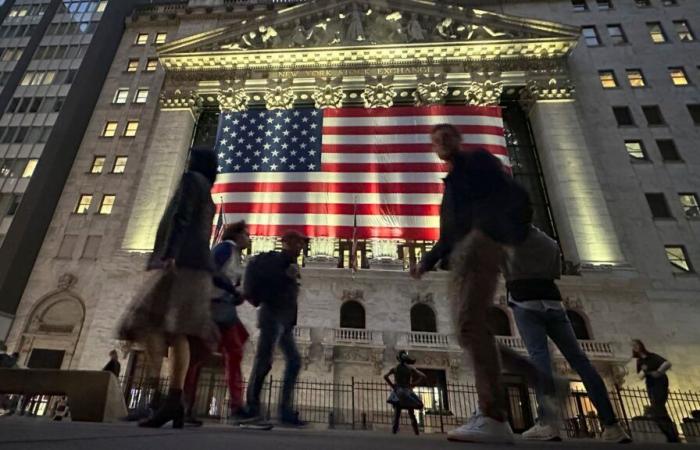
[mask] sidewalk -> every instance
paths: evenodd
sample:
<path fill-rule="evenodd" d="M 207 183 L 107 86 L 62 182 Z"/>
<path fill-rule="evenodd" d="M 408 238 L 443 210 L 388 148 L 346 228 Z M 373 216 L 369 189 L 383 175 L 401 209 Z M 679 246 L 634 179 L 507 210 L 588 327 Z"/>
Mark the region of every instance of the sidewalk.
<path fill-rule="evenodd" d="M 554 449 L 581 450 L 610 448 L 611 444 L 604 444 L 593 441 L 578 440 L 559 443 L 531 443 L 519 442 L 516 447 L 508 446 L 465 444 L 447 442 L 444 435 L 424 435 L 417 437 L 408 434 L 392 435 L 384 432 L 295 430 L 278 428 L 269 432 L 242 430 L 223 425 L 213 425 L 198 429 L 173 430 L 169 428 L 154 430 L 141 429 L 129 423 L 104 424 L 48 422 L 40 419 L 0 418 L 0 450 L 99 450 L 183 450 L 187 449 L 204 450 L 350 450 L 455 450 L 460 448 L 501 450 L 518 448 L 529 449 Z M 630 444 L 622 448 L 657 450 L 668 445 L 650 444 Z M 700 449 L 700 445 L 683 445 L 684 449 Z"/>

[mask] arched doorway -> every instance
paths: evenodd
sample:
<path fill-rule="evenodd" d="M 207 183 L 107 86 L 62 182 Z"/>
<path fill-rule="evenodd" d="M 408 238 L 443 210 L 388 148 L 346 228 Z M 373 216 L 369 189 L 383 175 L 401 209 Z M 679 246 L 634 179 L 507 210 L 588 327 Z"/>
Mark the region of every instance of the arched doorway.
<path fill-rule="evenodd" d="M 436 333 L 437 329 L 436 316 L 434 311 L 430 306 L 423 303 L 418 303 L 413 306 L 410 311 L 411 329 L 412 332 L 429 332 Z"/>
<path fill-rule="evenodd" d="M 366 329 L 365 314 L 365 310 L 361 303 L 351 300 L 346 302 L 341 306 L 340 313 L 340 328 Z"/>

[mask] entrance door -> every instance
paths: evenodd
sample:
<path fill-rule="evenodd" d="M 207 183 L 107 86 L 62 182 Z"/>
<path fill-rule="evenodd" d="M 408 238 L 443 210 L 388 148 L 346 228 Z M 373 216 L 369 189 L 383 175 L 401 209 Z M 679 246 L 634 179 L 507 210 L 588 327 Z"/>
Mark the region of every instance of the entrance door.
<path fill-rule="evenodd" d="M 27 366 L 29 369 L 60 369 L 65 355 L 65 351 L 59 350 L 38 349 L 36 348 L 32 350 Z"/>
<path fill-rule="evenodd" d="M 534 424 L 528 387 L 529 386 L 517 377 L 504 376 L 504 387 L 506 394 L 509 422 L 514 432 L 521 433 L 527 430 Z"/>

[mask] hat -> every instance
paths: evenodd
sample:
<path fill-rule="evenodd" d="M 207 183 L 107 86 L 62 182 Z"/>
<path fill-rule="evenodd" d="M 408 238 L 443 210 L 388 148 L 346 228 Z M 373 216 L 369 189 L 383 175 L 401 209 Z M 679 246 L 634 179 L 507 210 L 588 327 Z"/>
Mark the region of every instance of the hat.
<path fill-rule="evenodd" d="M 298 231 L 294 230 L 287 230 L 282 236 L 281 238 L 282 242 L 287 242 L 291 241 L 298 240 L 305 242 L 308 242 L 310 238 Z"/>

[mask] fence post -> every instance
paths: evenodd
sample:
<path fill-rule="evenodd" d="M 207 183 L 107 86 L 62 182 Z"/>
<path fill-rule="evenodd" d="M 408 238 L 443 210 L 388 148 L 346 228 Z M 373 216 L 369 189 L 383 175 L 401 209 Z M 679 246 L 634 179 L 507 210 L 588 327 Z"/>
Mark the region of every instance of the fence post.
<path fill-rule="evenodd" d="M 351 404 L 352 426 L 353 431 L 355 428 L 355 388 L 354 377 L 351 377 Z"/>
<path fill-rule="evenodd" d="M 444 434 L 444 428 L 443 415 L 444 409 L 442 404 L 440 406 L 439 412 L 440 424 L 440 429 L 442 434 Z M 441 404 L 442 402 L 442 400 L 441 399 Z"/>
<path fill-rule="evenodd" d="M 630 431 L 630 425 L 625 405 L 623 400 L 620 386 L 616 383 L 615 384 L 615 389 L 618 400 L 625 425 L 625 429 L 626 428 L 629 433 Z"/>
<path fill-rule="evenodd" d="M 268 398 L 267 411 L 267 415 L 266 420 L 270 421 L 271 417 L 271 400 L 272 392 L 273 378 L 274 377 L 270 376 L 269 381 Z"/>

